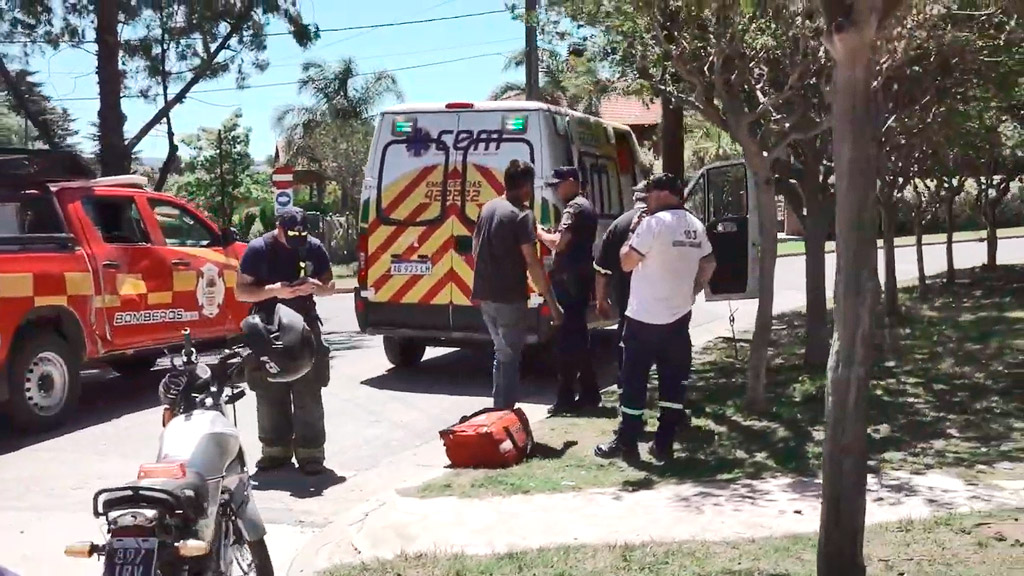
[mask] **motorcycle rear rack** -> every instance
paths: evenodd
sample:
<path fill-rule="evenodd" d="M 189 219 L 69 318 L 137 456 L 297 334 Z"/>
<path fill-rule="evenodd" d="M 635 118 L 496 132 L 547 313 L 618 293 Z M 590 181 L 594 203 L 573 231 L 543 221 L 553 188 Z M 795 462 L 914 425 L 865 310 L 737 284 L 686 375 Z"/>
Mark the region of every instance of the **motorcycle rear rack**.
<path fill-rule="evenodd" d="M 143 507 L 152 507 L 171 515 L 182 514 L 193 520 L 197 520 L 203 513 L 199 510 L 190 510 L 184 499 L 178 494 L 166 489 L 152 486 L 126 485 L 117 487 L 99 489 L 93 496 L 92 511 L 94 517 L 100 518 L 111 512 L 119 510 Z M 123 495 L 110 498 L 103 498 L 104 495 L 123 493 Z M 102 511 L 100 507 L 101 501 L 104 505 Z"/>

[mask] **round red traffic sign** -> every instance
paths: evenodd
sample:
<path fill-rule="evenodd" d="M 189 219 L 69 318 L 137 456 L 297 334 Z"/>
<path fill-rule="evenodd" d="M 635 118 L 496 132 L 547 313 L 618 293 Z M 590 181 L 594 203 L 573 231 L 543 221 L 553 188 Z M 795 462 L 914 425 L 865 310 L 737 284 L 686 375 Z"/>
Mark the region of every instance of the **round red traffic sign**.
<path fill-rule="evenodd" d="M 280 190 L 289 189 L 293 187 L 293 180 L 294 168 L 290 166 L 281 166 L 274 169 L 272 173 L 272 183 L 273 187 Z"/>

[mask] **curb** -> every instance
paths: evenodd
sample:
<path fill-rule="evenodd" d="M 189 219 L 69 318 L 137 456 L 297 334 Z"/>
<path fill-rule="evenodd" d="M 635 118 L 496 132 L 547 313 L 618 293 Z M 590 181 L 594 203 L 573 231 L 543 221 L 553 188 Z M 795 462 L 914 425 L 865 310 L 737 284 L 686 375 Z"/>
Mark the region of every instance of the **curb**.
<path fill-rule="evenodd" d="M 953 244 L 972 242 L 985 242 L 986 238 L 983 236 L 978 238 L 968 238 L 954 239 Z M 997 237 L 999 241 L 1024 238 L 1024 233 L 1019 233 L 1010 235 Z M 793 257 L 798 256 L 805 256 L 807 252 L 799 252 L 777 255 L 777 258 Z M 945 244 L 945 240 L 932 242 L 926 241 L 922 243 L 922 246 L 938 245 Z M 913 248 L 917 245 L 914 243 L 903 245 L 899 245 L 895 246 L 896 249 L 905 248 Z M 803 240 L 790 240 L 786 241 L 780 241 L 778 245 L 794 242 L 799 242 Z M 830 250 L 826 249 L 825 254 L 835 253 L 835 248 Z M 882 250 L 885 248 L 880 246 L 878 249 Z"/>

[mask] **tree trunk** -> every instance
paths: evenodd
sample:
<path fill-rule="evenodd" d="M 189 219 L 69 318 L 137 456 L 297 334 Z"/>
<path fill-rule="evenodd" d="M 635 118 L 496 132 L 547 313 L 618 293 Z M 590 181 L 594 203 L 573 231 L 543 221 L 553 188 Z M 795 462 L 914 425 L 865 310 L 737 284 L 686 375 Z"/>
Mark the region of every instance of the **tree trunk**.
<path fill-rule="evenodd" d="M 923 206 L 915 210 L 914 219 L 915 246 L 917 266 L 918 284 L 918 296 L 924 296 L 927 291 L 927 277 L 925 272 L 923 246 Z"/>
<path fill-rule="evenodd" d="M 662 109 L 661 144 L 662 170 L 667 173 L 683 177 L 685 172 L 684 125 L 684 110 L 674 102 L 670 96 L 661 96 Z"/>
<path fill-rule="evenodd" d="M 945 281 L 950 284 L 956 282 L 956 273 L 953 250 L 954 248 L 953 238 L 954 234 L 954 207 L 956 195 L 951 192 L 944 200 L 944 204 L 946 220 L 946 258 L 947 268 Z"/>
<path fill-rule="evenodd" d="M 758 305 L 748 361 L 748 383 L 746 397 L 746 407 L 750 412 L 757 413 L 767 410 L 766 388 L 768 357 L 773 318 L 774 281 L 777 252 L 777 236 L 778 230 L 775 207 L 775 182 L 774 177 L 762 155 L 758 153 L 756 158 L 745 157 L 749 168 L 753 170 L 755 175 L 758 207 L 758 225 L 762 243 L 758 264 Z"/>
<path fill-rule="evenodd" d="M 991 268 L 995 268 L 997 264 L 998 236 L 996 224 L 996 202 L 986 199 L 984 209 L 986 228 L 987 258 L 986 267 Z"/>
<path fill-rule="evenodd" d="M 804 228 L 806 279 L 805 283 L 806 297 L 806 337 L 804 363 L 809 369 L 824 369 L 828 363 L 830 335 L 827 315 L 825 249 L 831 214 L 835 213 L 832 204 L 822 199 L 821 189 L 807 194 L 805 201 L 806 215 Z M 828 184 L 820 184 L 824 188 Z"/>
<path fill-rule="evenodd" d="M 837 206 L 836 237 L 835 327 L 829 364 L 826 403 L 826 428 L 822 472 L 822 500 L 816 573 L 820 576 L 863 576 L 866 571 L 863 555 L 867 464 L 867 398 L 873 358 L 874 315 L 878 299 L 877 252 L 877 182 L 880 143 L 875 102 L 871 87 L 875 71 L 872 55 L 877 16 L 863 5 L 854 5 L 852 11 L 857 23 L 841 20 L 827 33 L 826 41 L 836 65 L 833 75 L 833 140 Z"/>
<path fill-rule="evenodd" d="M 122 73 L 119 65 L 120 55 L 120 42 L 118 33 L 119 17 L 119 8 L 117 0 L 99 0 L 96 6 L 96 51 L 99 103 L 98 122 L 99 162 L 102 176 L 108 176 L 131 173 L 131 153 L 125 144 L 124 127 L 125 119 L 121 105 Z"/>
<path fill-rule="evenodd" d="M 895 201 L 889 194 L 884 194 L 881 203 L 882 207 L 884 270 L 884 304 L 886 316 L 891 318 L 899 315 L 899 308 L 895 256 L 895 236 L 897 220 L 897 213 Z"/>

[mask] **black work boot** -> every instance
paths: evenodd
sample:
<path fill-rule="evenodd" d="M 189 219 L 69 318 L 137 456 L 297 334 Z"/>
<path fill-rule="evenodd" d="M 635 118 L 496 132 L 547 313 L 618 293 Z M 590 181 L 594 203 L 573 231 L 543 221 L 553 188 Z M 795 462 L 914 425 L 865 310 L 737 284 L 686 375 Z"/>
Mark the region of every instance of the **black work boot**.
<path fill-rule="evenodd" d="M 648 450 L 649 455 L 658 463 L 664 463 L 669 462 L 674 459 L 674 445 L 671 441 L 667 442 L 659 442 L 656 440 L 649 445 Z"/>
<path fill-rule="evenodd" d="M 315 460 L 310 460 L 308 461 L 303 461 L 298 463 L 299 470 L 305 475 L 314 476 L 322 474 L 326 472 L 326 468 L 322 462 Z"/>
<path fill-rule="evenodd" d="M 594 455 L 599 458 L 606 459 L 611 459 L 620 458 L 626 462 L 636 462 L 640 461 L 640 455 L 637 442 L 625 440 L 618 433 L 610 442 L 598 445 L 594 450 Z"/>
<path fill-rule="evenodd" d="M 650 445 L 648 449 L 649 454 L 653 457 L 656 462 L 662 463 L 670 461 L 674 458 L 674 441 L 676 429 L 676 424 L 661 422 L 656 430 L 654 440 Z"/>
<path fill-rule="evenodd" d="M 563 360 L 559 370 L 559 385 L 556 402 L 548 409 L 548 414 L 554 416 L 572 414 L 576 412 L 578 408 L 576 400 L 575 387 L 576 375 L 572 367 L 568 366 Z"/>
<path fill-rule="evenodd" d="M 260 471 L 266 471 L 279 469 L 291 464 L 291 457 L 277 456 L 272 456 L 264 455 L 255 464 L 256 469 Z"/>

